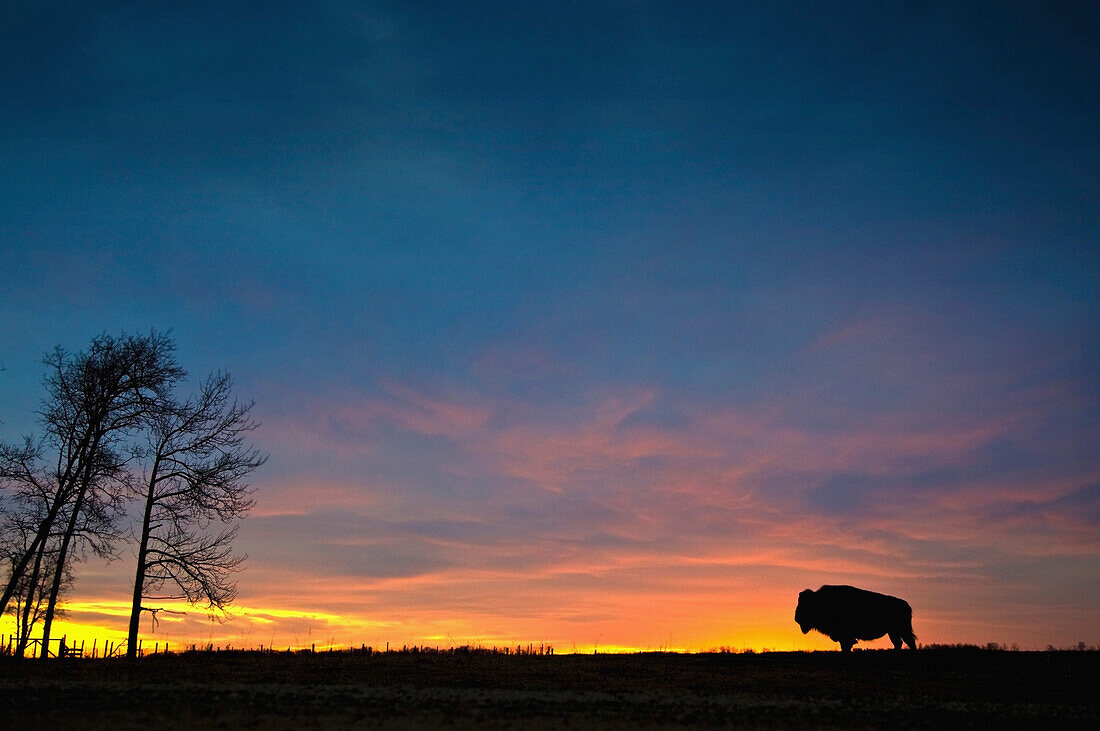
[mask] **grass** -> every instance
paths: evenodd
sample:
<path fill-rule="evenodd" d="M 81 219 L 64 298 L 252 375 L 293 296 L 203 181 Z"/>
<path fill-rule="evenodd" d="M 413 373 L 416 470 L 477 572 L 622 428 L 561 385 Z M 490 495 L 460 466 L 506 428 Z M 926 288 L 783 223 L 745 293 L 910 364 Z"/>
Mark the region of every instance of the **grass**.
<path fill-rule="evenodd" d="M 505 653 L 461 648 L 451 651 L 417 650 L 402 652 L 265 653 L 245 651 L 201 652 L 148 656 L 133 663 L 120 659 L 37 662 L 0 658 L 0 701 L 7 714 L 36 726 L 100 728 L 248 726 L 274 728 L 371 726 L 400 728 L 444 725 L 541 728 L 587 726 L 643 728 L 703 725 L 714 727 L 989 727 L 1096 727 L 1100 719 L 1100 652 L 1009 652 L 976 648 L 942 648 L 913 651 L 866 651 L 851 653 L 755 653 L 549 655 Z"/>

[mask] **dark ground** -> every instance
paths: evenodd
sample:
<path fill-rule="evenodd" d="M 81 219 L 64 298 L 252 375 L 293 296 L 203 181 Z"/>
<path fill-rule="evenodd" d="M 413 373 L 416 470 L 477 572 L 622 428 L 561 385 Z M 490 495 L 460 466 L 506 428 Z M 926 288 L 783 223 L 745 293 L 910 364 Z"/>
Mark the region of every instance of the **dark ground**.
<path fill-rule="evenodd" d="M 0 657 L 0 726 L 32 728 L 240 727 L 283 728 L 355 726 L 397 728 L 449 725 L 531 729 L 573 727 L 652 728 L 689 725 L 762 728 L 946 727 L 1100 728 L 1100 651 L 1013 652 L 984 650 L 924 649 L 917 651 L 867 651 L 851 653 L 675 654 L 518 656 L 488 653 L 336 653 L 300 654 L 241 652 L 163 654 L 128 663 L 124 660 L 19 661 Z"/>

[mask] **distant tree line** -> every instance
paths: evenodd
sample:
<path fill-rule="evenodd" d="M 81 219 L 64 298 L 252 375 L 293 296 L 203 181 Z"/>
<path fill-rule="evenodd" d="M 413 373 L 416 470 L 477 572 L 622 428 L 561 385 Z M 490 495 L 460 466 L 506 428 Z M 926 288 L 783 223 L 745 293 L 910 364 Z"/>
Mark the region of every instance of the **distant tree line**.
<path fill-rule="evenodd" d="M 0 602 L 0 615 L 12 614 L 16 625 L 16 655 L 24 656 L 33 627 L 42 623 L 41 657 L 47 657 L 53 620 L 61 615 L 61 601 L 74 582 L 73 564 L 90 555 L 113 558 L 127 539 L 137 545 L 137 558 L 127 645 L 127 656 L 136 656 L 139 621 L 147 600 L 182 599 L 221 612 L 237 596 L 233 574 L 245 558 L 232 552 L 237 520 L 249 512 L 253 490 L 245 478 L 267 459 L 245 442 L 257 425 L 250 417 L 252 405 L 231 399 L 232 381 L 227 373 L 212 373 L 195 394 L 181 398 L 176 392 L 186 373 L 174 359 L 175 342 L 154 330 L 147 335 L 97 336 L 86 351 L 73 354 L 58 346 L 46 356 L 45 394 L 39 414 L 43 435 L 24 437 L 20 444 L 0 443 L 0 528 L 0 559 L 7 576 Z M 128 525 L 131 505 L 140 515 L 136 525 Z"/>

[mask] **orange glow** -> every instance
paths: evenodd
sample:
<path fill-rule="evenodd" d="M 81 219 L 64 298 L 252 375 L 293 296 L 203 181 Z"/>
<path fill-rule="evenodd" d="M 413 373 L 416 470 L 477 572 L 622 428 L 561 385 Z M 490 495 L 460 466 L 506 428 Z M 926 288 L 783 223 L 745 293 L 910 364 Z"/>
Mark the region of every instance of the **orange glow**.
<path fill-rule="evenodd" d="M 210 644 L 218 647 L 295 649 L 339 649 L 367 644 L 377 648 L 422 645 L 445 647 L 464 645 L 492 647 L 551 645 L 557 653 L 627 652 L 648 651 L 695 652 L 723 649 L 756 650 L 834 649 L 828 638 L 808 637 L 772 625 L 764 618 L 742 618 L 744 629 L 724 631 L 711 620 L 661 636 L 652 633 L 647 641 L 624 643 L 613 639 L 634 622 L 600 620 L 583 629 L 586 639 L 576 640 L 577 626 L 569 621 L 545 622 L 532 632 L 533 622 L 502 619 L 491 623 L 480 617 L 455 617 L 427 614 L 400 622 L 375 620 L 357 615 L 244 606 L 234 608 L 231 620 L 221 623 L 209 621 L 203 611 L 185 604 L 165 603 L 155 628 L 149 615 L 143 616 L 141 639 L 143 651 L 151 652 L 154 646 L 178 651 Z M 52 633 L 54 640 L 64 637 L 69 646 L 83 646 L 90 655 L 94 645 L 101 656 L 108 642 L 115 648 L 124 646 L 130 606 L 107 600 L 71 603 L 67 608 L 71 618 L 56 621 Z M 640 603 L 624 614 L 637 617 L 646 613 Z M 4 632 L 13 630 L 11 622 L 3 624 Z"/>

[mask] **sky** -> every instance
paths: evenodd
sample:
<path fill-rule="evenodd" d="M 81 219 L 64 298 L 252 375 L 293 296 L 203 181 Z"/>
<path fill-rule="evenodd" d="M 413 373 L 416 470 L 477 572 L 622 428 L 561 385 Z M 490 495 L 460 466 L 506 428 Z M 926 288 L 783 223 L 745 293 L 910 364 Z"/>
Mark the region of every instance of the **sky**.
<path fill-rule="evenodd" d="M 257 502 L 236 543 L 248 556 L 232 621 L 213 623 L 202 609 L 178 605 L 142 627 L 144 642 L 285 646 L 550 643 L 557 649 L 835 649 L 823 635 L 802 635 L 792 617 L 800 590 L 846 583 L 907 598 L 921 643 L 1002 643 L 1027 648 L 1100 643 L 1100 143 L 1100 13 L 1094 3 L 389 2 L 253 3 L 11 2 L 0 11 L 0 440 L 38 432 L 43 354 L 57 345 L 80 351 L 99 333 L 170 331 L 191 390 L 213 369 L 231 372 L 237 397 L 255 401 L 255 445 L 271 457 L 252 477 Z M 134 550 L 121 545 L 117 562 L 79 564 L 66 627 L 71 636 L 124 637 Z"/>

